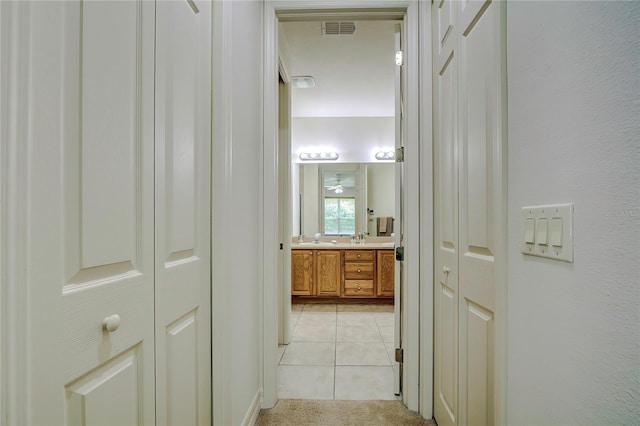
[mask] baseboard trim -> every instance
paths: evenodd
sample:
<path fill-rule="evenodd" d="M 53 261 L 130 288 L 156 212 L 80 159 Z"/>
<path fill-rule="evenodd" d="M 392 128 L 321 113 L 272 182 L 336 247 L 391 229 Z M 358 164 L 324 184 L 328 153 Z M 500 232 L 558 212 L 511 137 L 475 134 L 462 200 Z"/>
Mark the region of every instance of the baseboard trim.
<path fill-rule="evenodd" d="M 256 423 L 258 416 L 260 412 L 260 391 L 258 390 L 255 395 L 251 404 L 246 414 L 245 415 L 241 424 L 243 426 L 252 426 Z"/>

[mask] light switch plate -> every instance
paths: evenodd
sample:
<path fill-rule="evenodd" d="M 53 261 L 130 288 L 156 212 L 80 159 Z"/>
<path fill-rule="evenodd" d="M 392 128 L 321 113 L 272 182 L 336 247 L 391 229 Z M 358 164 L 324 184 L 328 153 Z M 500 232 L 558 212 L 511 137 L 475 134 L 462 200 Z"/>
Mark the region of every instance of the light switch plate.
<path fill-rule="evenodd" d="M 531 255 L 569 262 L 573 262 L 573 216 L 574 204 L 559 204 L 557 205 L 530 206 L 521 208 L 521 221 L 522 229 L 521 233 L 522 251 L 525 255 Z M 531 227 L 530 224 L 532 220 L 536 222 L 536 237 L 533 243 L 527 242 L 530 238 Z M 546 238 L 541 239 L 539 233 L 539 225 L 546 222 L 548 228 L 548 232 L 544 232 Z"/>

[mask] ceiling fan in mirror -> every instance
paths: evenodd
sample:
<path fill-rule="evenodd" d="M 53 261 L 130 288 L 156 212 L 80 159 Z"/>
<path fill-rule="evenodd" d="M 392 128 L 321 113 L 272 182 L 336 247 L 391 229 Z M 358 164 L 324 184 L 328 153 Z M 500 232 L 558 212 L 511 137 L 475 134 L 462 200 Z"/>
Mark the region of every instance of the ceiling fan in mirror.
<path fill-rule="evenodd" d="M 331 185 L 325 186 L 325 190 L 333 191 L 337 194 L 343 193 L 344 189 L 343 185 L 341 183 L 341 177 L 338 173 L 338 175 L 336 175 L 336 183 L 335 185 Z"/>

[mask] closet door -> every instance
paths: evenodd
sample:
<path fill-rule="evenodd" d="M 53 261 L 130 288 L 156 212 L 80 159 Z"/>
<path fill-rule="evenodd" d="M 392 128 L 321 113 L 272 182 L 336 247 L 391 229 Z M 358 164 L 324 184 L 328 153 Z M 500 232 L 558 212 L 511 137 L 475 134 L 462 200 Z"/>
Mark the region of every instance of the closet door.
<path fill-rule="evenodd" d="M 449 0 L 434 2 L 433 9 L 434 71 L 433 75 L 434 113 L 434 254 L 435 287 L 434 306 L 434 415 L 439 425 L 458 425 L 458 298 L 459 286 L 458 259 L 459 255 L 458 218 L 458 171 L 459 155 L 457 98 L 458 94 L 458 61 L 456 21 L 459 3 Z"/>
<path fill-rule="evenodd" d="M 23 103 L 25 111 L 24 157 L 26 162 L 23 174 L 25 205 L 24 265 L 27 289 L 27 378 L 26 382 L 30 424 L 154 424 L 154 368 L 153 145 L 154 3 L 142 1 L 37 2 L 22 5 L 28 9 L 29 63 L 24 78 L 29 80 Z"/>
<path fill-rule="evenodd" d="M 158 424 L 175 425 L 210 424 L 211 409 L 210 396 L 211 382 L 210 375 L 210 228 L 211 76 L 210 72 L 211 52 L 211 11 L 209 1 L 176 0 L 157 2 L 156 49 L 156 123 L 155 173 L 156 181 L 155 201 L 156 295 L 156 343 L 157 383 L 156 402 Z"/>
<path fill-rule="evenodd" d="M 499 3 L 488 1 L 445 1 L 433 5 L 434 38 L 435 150 L 435 231 L 436 275 L 434 368 L 435 372 L 435 417 L 439 425 L 490 425 L 495 423 L 495 366 L 496 262 L 504 261 L 503 230 L 506 226 L 504 212 L 506 203 L 505 154 L 502 127 L 501 20 Z"/>

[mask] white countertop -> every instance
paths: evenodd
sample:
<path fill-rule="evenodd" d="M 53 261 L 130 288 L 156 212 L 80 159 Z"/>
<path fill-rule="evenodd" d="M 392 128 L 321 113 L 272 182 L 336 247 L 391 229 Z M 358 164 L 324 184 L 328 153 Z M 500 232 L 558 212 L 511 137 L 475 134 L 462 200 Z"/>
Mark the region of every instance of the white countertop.
<path fill-rule="evenodd" d="M 380 249 L 394 249 L 394 242 L 376 242 L 361 244 L 355 244 L 338 242 L 334 243 L 330 242 L 322 242 L 318 243 L 308 242 L 302 243 L 292 243 L 291 248 L 292 250 L 301 249 L 299 250 L 306 249 L 345 249 L 349 250 Z"/>

